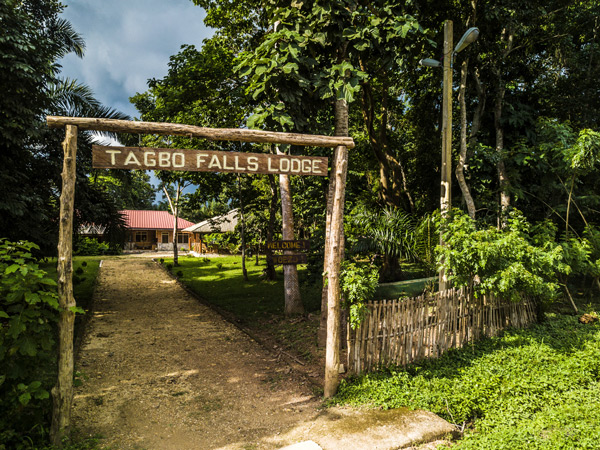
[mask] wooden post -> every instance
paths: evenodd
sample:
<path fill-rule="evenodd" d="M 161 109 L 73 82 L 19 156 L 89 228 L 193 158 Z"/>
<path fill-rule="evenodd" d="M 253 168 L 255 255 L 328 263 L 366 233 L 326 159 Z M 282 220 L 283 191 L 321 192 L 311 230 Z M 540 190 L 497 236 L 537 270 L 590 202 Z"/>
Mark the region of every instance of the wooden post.
<path fill-rule="evenodd" d="M 73 294 L 72 275 L 72 241 L 74 198 L 76 175 L 77 126 L 67 125 L 63 149 L 64 155 L 62 177 L 62 190 L 60 198 L 60 211 L 57 272 L 60 315 L 58 326 L 58 373 L 56 386 L 52 389 L 53 403 L 53 410 L 50 437 L 53 445 L 60 446 L 64 437 L 70 433 L 71 419 L 71 409 L 73 393 L 73 375 L 74 363 L 73 348 L 75 312 L 73 310 L 76 305 Z"/>
<path fill-rule="evenodd" d="M 442 217 L 448 217 L 451 207 L 452 137 L 452 75 L 453 43 L 453 21 L 447 20 L 444 24 L 443 76 L 443 85 L 442 150 L 441 185 L 440 205 Z M 448 289 L 447 276 L 443 267 L 439 275 L 439 290 L 442 291 Z M 445 244 L 440 235 L 440 246 Z"/>
<path fill-rule="evenodd" d="M 348 151 L 345 146 L 340 146 L 335 149 L 336 154 L 335 159 L 336 163 L 332 175 L 336 178 L 331 219 L 329 249 L 328 260 L 324 262 L 327 273 L 327 333 L 324 390 L 324 397 L 329 398 L 335 395 L 339 382 L 340 328 L 340 300 L 341 296 L 340 287 L 340 274 L 341 252 L 343 235 L 342 230 L 344 201 L 347 170 Z"/>

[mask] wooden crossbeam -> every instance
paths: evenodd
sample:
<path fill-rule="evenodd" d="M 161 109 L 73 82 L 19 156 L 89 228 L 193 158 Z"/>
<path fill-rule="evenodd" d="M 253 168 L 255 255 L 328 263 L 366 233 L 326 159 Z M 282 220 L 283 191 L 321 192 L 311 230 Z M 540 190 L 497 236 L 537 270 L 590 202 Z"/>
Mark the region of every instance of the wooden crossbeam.
<path fill-rule="evenodd" d="M 352 137 L 302 134 L 277 132 L 260 130 L 240 129 L 221 129 L 207 128 L 189 125 L 172 123 L 132 121 L 111 119 L 53 116 L 47 116 L 47 123 L 50 128 L 62 128 L 68 125 L 75 125 L 81 130 L 88 130 L 142 134 L 175 135 L 229 141 L 299 145 L 304 146 L 329 147 L 345 146 L 353 149 L 355 145 Z"/>

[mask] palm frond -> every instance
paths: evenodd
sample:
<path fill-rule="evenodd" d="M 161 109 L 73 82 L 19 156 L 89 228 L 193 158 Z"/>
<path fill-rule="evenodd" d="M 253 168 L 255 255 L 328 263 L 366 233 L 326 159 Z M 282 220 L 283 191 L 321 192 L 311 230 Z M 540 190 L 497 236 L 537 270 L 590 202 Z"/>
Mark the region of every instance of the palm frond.
<path fill-rule="evenodd" d="M 49 24 L 48 33 L 57 46 L 57 59 L 60 59 L 70 53 L 75 53 L 78 57 L 82 58 L 85 50 L 85 42 L 82 36 L 77 33 L 70 22 L 63 18 L 57 18 Z"/>
<path fill-rule="evenodd" d="M 359 231 L 360 236 L 354 248 L 358 252 L 377 252 L 395 258 L 403 258 L 413 260 L 419 259 L 420 242 L 417 231 L 417 222 L 413 216 L 397 208 L 385 208 L 381 210 L 375 210 L 360 206 L 353 212 L 351 220 L 353 224 Z"/>
<path fill-rule="evenodd" d="M 52 101 L 49 113 L 57 115 L 76 117 L 90 117 L 111 119 L 130 120 L 130 116 L 110 107 L 105 106 L 95 98 L 94 94 L 90 87 L 84 84 L 79 83 L 75 80 L 66 78 L 59 79 L 53 84 L 49 86 L 50 94 Z M 116 133 L 104 132 L 93 132 L 98 135 L 117 138 Z"/>

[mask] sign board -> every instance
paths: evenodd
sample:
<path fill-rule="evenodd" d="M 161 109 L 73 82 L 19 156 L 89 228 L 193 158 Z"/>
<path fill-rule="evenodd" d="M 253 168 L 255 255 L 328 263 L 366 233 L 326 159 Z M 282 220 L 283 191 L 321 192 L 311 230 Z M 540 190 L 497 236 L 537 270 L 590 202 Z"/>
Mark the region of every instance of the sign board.
<path fill-rule="evenodd" d="M 266 242 L 267 249 L 276 251 L 279 250 L 307 250 L 310 248 L 310 244 L 309 240 L 284 240 L 278 241 Z"/>
<path fill-rule="evenodd" d="M 289 255 L 277 255 L 267 256 L 267 260 L 271 263 L 277 265 L 288 265 L 307 264 L 308 260 L 308 256 L 305 254 L 291 254 Z"/>
<path fill-rule="evenodd" d="M 218 172 L 276 174 L 284 174 L 302 176 L 327 176 L 328 157 L 278 155 L 258 153 L 251 153 L 182 149 L 104 146 L 92 145 L 93 168 L 126 169 Z"/>

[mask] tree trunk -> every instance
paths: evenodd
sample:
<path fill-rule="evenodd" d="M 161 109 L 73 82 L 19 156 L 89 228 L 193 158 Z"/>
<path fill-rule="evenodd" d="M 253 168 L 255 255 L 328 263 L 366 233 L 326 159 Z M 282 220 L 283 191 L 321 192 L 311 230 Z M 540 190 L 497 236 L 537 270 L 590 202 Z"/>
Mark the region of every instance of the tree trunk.
<path fill-rule="evenodd" d="M 567 207 L 566 214 L 566 218 L 565 223 L 566 221 L 565 239 L 568 239 L 569 233 L 569 222 L 570 208 L 571 204 L 574 185 L 575 178 L 574 174 L 571 179 L 571 186 L 569 191 Z"/>
<path fill-rule="evenodd" d="M 248 282 L 248 276 L 246 266 L 246 253 L 245 232 L 246 228 L 245 223 L 244 204 L 242 194 L 241 183 L 241 179 L 240 175 L 237 176 L 238 186 L 238 192 L 240 203 L 241 232 L 241 241 L 242 263 L 242 269 L 244 280 Z"/>
<path fill-rule="evenodd" d="M 327 257 L 324 263 L 324 270 L 327 275 L 327 336 L 326 343 L 324 397 L 329 398 L 336 394 L 339 383 L 340 347 L 341 292 L 340 285 L 340 269 L 343 247 L 343 213 L 348 160 L 348 151 L 345 146 L 336 147 L 334 159 L 335 165 L 332 169 L 331 177 L 335 180 L 332 200 L 330 225 L 325 242 Z M 348 105 L 344 99 L 338 99 L 335 106 L 336 133 L 348 133 Z"/>
<path fill-rule="evenodd" d="M 405 172 L 401 161 L 393 157 L 389 152 L 387 143 L 388 121 L 388 86 L 382 86 L 382 105 L 380 111 L 375 111 L 376 107 L 371 85 L 367 80 L 363 85 L 361 103 L 362 114 L 366 125 L 370 146 L 379 165 L 379 179 L 381 186 L 381 197 L 385 204 L 414 212 L 414 202 L 409 190 Z M 365 66 L 361 63 L 361 68 Z M 404 194 L 405 200 L 401 195 Z"/>
<path fill-rule="evenodd" d="M 505 92 L 505 88 L 499 84 L 497 94 L 495 99 L 494 118 L 496 137 L 496 144 L 495 148 L 497 155 L 497 170 L 500 192 L 500 211 L 499 226 L 504 227 L 506 223 L 506 217 L 511 201 L 509 190 L 510 183 L 504 160 L 504 130 L 501 122 L 503 106 L 503 101 Z"/>
<path fill-rule="evenodd" d="M 468 185 L 464 176 L 464 168 L 467 163 L 467 121 L 466 102 L 465 98 L 468 66 L 468 59 L 465 59 L 461 66 L 461 76 L 459 92 L 459 98 L 461 117 L 461 131 L 460 148 L 459 161 L 456 170 L 456 176 L 464 198 L 470 218 L 474 220 L 476 213 L 475 205 Z"/>
<path fill-rule="evenodd" d="M 71 410 L 73 394 L 73 383 L 74 361 L 73 348 L 75 312 L 71 309 L 77 306 L 73 295 L 72 274 L 72 247 L 73 217 L 76 176 L 77 126 L 66 126 L 66 138 L 63 143 L 64 159 L 63 163 L 62 180 L 63 186 L 60 198 L 60 211 L 57 273 L 58 277 L 58 288 L 59 305 L 61 309 L 58 324 L 58 373 L 56 386 L 52 389 L 53 403 L 53 411 L 50 432 L 50 439 L 52 444 L 58 447 L 62 446 L 63 438 L 69 435 L 71 427 Z"/>
<path fill-rule="evenodd" d="M 178 232 L 177 228 L 178 220 L 178 211 L 179 203 L 181 188 L 181 183 L 178 181 L 176 185 L 176 196 L 175 201 L 172 201 L 165 186 L 163 186 L 163 190 L 167 198 L 172 213 L 174 217 L 173 230 L 173 267 L 178 266 L 178 250 L 177 246 Z"/>
<path fill-rule="evenodd" d="M 297 266 L 287 264 L 283 266 L 284 276 L 285 302 L 285 307 L 284 312 L 286 316 L 300 314 L 304 314 L 304 309 L 301 299 L 299 286 Z M 282 236 L 284 240 L 294 240 L 294 229 L 291 187 L 288 175 L 279 175 L 280 189 L 282 212 Z M 287 250 L 283 254 L 291 254 L 294 252 Z"/>
<path fill-rule="evenodd" d="M 478 99 L 477 106 L 473 115 L 473 116 L 469 138 L 469 145 L 474 146 L 477 142 L 477 135 L 481 127 L 482 120 L 485 109 L 487 99 L 485 90 L 481 82 L 479 75 L 479 69 L 475 68 L 473 76 L 474 80 Z"/>
<path fill-rule="evenodd" d="M 568 297 L 573 308 L 575 313 L 578 313 L 578 309 L 574 301 L 566 283 L 566 281 L 563 286 Z"/>
<path fill-rule="evenodd" d="M 273 240 L 274 232 L 275 219 L 277 208 L 277 190 L 274 175 L 269 174 L 268 177 L 271 193 L 271 197 L 269 209 L 269 216 L 266 234 L 266 241 L 269 242 Z M 276 279 L 276 274 L 274 264 L 270 261 L 269 257 L 272 256 L 272 251 L 267 247 L 265 247 L 265 254 L 267 257 L 267 266 L 266 271 L 267 279 L 272 281 Z"/>
<path fill-rule="evenodd" d="M 506 59 L 513 49 L 513 41 L 514 35 L 510 29 L 506 28 L 502 30 L 501 40 L 506 44 L 501 59 L 493 70 L 496 80 L 496 90 L 494 109 L 494 123 L 496 135 L 497 170 L 499 183 L 500 195 L 500 211 L 498 225 L 503 228 L 506 224 L 506 217 L 511 204 L 510 189 L 510 183 L 504 160 L 504 129 L 502 123 L 503 104 L 506 90 L 502 75 L 500 66 Z"/>
<path fill-rule="evenodd" d="M 173 257 L 174 261 L 173 265 L 178 267 L 178 248 L 177 244 L 178 236 L 177 228 L 178 222 L 178 207 L 176 206 L 174 210 L 174 216 L 173 237 Z"/>

